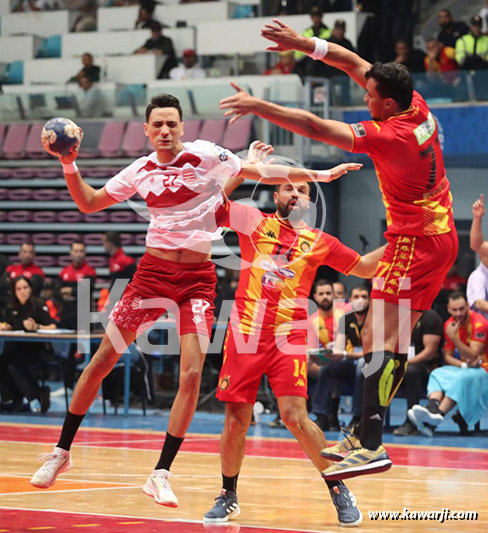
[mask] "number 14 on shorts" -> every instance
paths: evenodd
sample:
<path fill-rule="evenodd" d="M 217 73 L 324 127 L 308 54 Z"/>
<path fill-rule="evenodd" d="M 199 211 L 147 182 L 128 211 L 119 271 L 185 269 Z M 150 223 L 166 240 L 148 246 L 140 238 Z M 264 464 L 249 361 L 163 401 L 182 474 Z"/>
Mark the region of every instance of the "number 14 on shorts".
<path fill-rule="evenodd" d="M 293 377 L 297 379 L 294 386 L 299 386 L 303 387 L 306 385 L 307 377 L 307 365 L 306 361 L 301 361 L 298 359 L 293 359 L 294 366 L 294 370 Z"/>

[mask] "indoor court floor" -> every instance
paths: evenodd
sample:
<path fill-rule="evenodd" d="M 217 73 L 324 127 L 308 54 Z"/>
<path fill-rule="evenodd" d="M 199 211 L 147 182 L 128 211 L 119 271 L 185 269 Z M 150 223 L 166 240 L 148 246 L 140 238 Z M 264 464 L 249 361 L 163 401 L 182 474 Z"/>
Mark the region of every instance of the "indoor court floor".
<path fill-rule="evenodd" d="M 259 423 L 250 429 L 246 447 L 247 455 L 239 478 L 238 491 L 241 515 L 225 525 L 202 525 L 202 518 L 220 492 L 221 480 L 218 450 L 223 414 L 197 413 L 182 448 L 173 465 L 171 485 L 179 500 L 179 507 L 175 509 L 158 506 L 142 492 L 141 487 L 157 460 L 168 421 L 168 411 L 151 410 L 145 418 L 140 411 L 132 409 L 129 417 L 100 414 L 96 406 L 85 420 L 77 436 L 72 450 L 74 465 L 72 470 L 60 476 L 55 486 L 45 490 L 36 489 L 29 484 L 30 475 L 38 468 L 37 455 L 51 450 L 59 435 L 63 414 L 61 406 L 45 415 L 0 415 L 0 532 L 36 532 L 70 533 L 77 531 L 131 533 L 257 533 L 342 531 L 325 485 L 320 476 L 287 429 L 270 429 L 267 424 L 274 415 L 265 415 Z M 488 440 L 486 431 L 461 438 L 455 424 L 449 419 L 434 437 L 396 437 L 389 433 L 384 436 L 394 465 L 388 472 L 347 480 L 347 484 L 354 493 L 364 517 L 363 523 L 354 532 L 488 531 Z M 434 520 L 433 511 L 455 512 L 476 511 L 478 520 Z M 403 420 L 405 400 L 394 400 L 392 407 L 392 425 L 399 425 Z M 374 519 L 370 511 L 400 511 L 400 518 Z M 403 510 L 427 512 L 423 520 L 415 520 Z M 330 444 L 341 437 L 338 433 L 329 433 Z M 488 427 L 487 415 L 481 422 L 482 429 Z"/>

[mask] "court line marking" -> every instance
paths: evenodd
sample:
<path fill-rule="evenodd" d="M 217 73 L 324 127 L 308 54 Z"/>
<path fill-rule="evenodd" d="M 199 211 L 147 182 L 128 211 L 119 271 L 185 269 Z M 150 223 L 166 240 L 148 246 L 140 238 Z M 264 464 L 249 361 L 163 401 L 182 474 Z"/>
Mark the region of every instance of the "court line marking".
<path fill-rule="evenodd" d="M 0 493 L 0 496 L 8 496 L 31 495 L 40 495 L 38 494 L 48 495 L 65 493 L 82 492 L 96 491 L 109 490 L 125 490 L 137 488 L 141 488 L 141 485 L 126 485 L 128 486 L 110 487 L 100 487 L 86 488 L 70 489 L 49 491 L 37 490 L 28 491 L 20 492 Z"/>

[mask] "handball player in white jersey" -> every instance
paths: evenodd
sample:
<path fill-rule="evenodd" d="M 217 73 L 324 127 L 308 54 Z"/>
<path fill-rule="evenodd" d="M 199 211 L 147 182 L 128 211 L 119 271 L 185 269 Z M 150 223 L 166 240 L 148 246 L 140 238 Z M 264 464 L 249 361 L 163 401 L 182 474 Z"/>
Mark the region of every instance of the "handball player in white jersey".
<path fill-rule="evenodd" d="M 229 151 L 203 140 L 182 144 L 183 127 L 181 107 L 178 100 L 169 94 L 154 96 L 146 110 L 145 133 L 156 151 L 138 159 L 108 181 L 102 189 L 96 190 L 83 180 L 76 166 L 77 149 L 60 158 L 70 194 L 82 213 L 96 212 L 123 201 L 138 193 L 147 202 L 150 218 L 145 251 L 133 279 L 112 311 L 106 332 L 99 348 L 83 372 L 76 386 L 58 443 L 52 453 L 42 455 L 43 465 L 31 479 L 32 486 L 43 488 L 51 487 L 60 473 L 68 471 L 72 466 L 70 448 L 82 420 L 96 397 L 103 379 L 108 375 L 127 346 L 169 309 L 175 314 L 181 349 L 179 388 L 171 409 L 166 437 L 160 458 L 142 490 L 160 505 L 175 507 L 179 504 L 169 484 L 170 468 L 192 419 L 198 400 L 202 368 L 212 326 L 216 280 L 215 268 L 211 260 L 211 242 L 221 238 L 222 227 L 219 222 L 228 206 L 224 192 L 228 194 L 244 179 L 254 179 L 269 184 L 310 180 L 325 181 L 361 167 L 354 164 L 339 165 L 329 172 L 318 172 L 276 165 L 266 167 L 274 177 L 263 178 L 262 165 L 245 162 Z M 268 154 L 272 148 L 260 142 L 261 152 Z"/>

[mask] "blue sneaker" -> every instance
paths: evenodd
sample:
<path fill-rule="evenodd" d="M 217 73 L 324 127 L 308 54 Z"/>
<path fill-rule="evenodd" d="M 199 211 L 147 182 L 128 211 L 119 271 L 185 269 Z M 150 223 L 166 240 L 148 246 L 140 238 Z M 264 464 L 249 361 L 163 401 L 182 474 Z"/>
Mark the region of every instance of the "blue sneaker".
<path fill-rule="evenodd" d="M 240 513 L 240 509 L 236 493 L 231 491 L 222 490 L 222 491 L 219 497 L 215 498 L 215 503 L 212 509 L 205 514 L 203 521 L 205 523 L 222 523 L 226 522 L 230 519 L 236 518 Z"/>
<path fill-rule="evenodd" d="M 332 500 L 337 511 L 340 525 L 346 527 L 352 527 L 361 523 L 363 519 L 362 513 L 361 513 L 356 504 L 356 500 L 353 494 L 343 483 L 330 489 L 329 490 Z"/>

